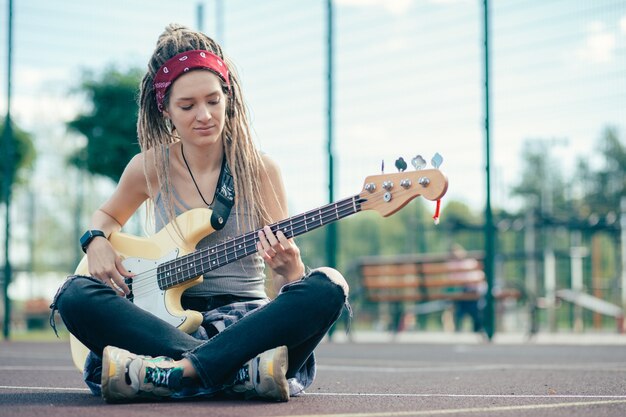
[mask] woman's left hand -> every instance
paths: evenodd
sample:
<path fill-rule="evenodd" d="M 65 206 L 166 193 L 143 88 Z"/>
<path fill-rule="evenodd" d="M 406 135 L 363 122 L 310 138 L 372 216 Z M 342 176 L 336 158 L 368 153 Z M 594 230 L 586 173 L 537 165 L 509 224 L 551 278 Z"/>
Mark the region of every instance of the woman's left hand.
<path fill-rule="evenodd" d="M 279 230 L 275 235 L 268 226 L 266 226 L 258 232 L 259 241 L 257 243 L 257 248 L 260 255 L 271 269 L 276 273 L 280 275 L 288 282 L 294 281 L 303 277 L 305 273 L 305 268 L 300 255 L 300 250 L 292 239 L 287 239 L 283 232 Z"/>

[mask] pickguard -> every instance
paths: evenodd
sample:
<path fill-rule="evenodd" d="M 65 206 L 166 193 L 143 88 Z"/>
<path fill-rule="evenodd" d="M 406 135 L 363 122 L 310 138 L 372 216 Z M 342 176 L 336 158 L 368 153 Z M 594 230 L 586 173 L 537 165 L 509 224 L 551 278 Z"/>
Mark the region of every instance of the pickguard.
<path fill-rule="evenodd" d="M 157 268 L 161 263 L 177 259 L 180 250 L 176 249 L 159 259 L 127 258 L 122 262 L 126 269 L 136 275 L 130 282 L 130 286 L 132 290 L 131 297 L 134 304 L 171 324 L 176 327 L 180 327 L 187 317 L 174 315 L 168 308 L 166 295 L 167 291 L 159 288 L 157 277 Z"/>

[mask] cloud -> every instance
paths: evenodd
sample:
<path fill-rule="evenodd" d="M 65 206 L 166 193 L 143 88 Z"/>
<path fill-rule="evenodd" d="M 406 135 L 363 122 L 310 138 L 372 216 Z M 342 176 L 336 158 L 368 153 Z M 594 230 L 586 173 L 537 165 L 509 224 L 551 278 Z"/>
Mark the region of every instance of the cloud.
<path fill-rule="evenodd" d="M 15 97 L 12 112 L 15 116 L 16 120 L 20 122 L 21 128 L 29 130 L 35 129 L 42 126 L 47 126 L 54 125 L 60 122 L 64 123 L 76 117 L 76 115 L 84 106 L 82 102 L 76 98 L 64 96 L 44 94 L 41 93 L 36 95 L 19 95 Z"/>
<path fill-rule="evenodd" d="M 73 85 L 79 83 L 68 69 L 49 67 L 45 69 L 34 67 L 22 66 L 16 68 L 14 82 L 15 86 L 13 98 L 12 113 L 22 129 L 30 130 L 37 129 L 43 125 L 48 126 L 69 121 L 75 117 L 78 111 L 85 107 L 81 97 L 70 93 Z"/>
<path fill-rule="evenodd" d="M 393 1 L 385 0 L 336 0 L 336 4 L 339 6 L 352 7 L 377 7 L 382 8 L 388 12 L 394 15 L 401 15 L 407 12 L 414 0 L 391 0 Z"/>
<path fill-rule="evenodd" d="M 443 5 L 449 4 L 468 3 L 470 3 L 470 0 L 429 0 L 430 3 L 437 4 L 445 4 Z"/>
<path fill-rule="evenodd" d="M 416 0 L 336 0 L 335 3 L 340 6 L 349 7 L 374 7 L 381 8 L 393 15 L 399 16 L 405 14 L 410 8 L 415 1 Z M 469 3 L 471 0 L 428 0 L 428 3 L 439 5 L 448 5 L 462 3 Z"/>
<path fill-rule="evenodd" d="M 595 21 L 590 24 L 587 31 L 588 33 L 583 45 L 578 49 L 577 54 L 578 58 L 584 62 L 597 63 L 605 63 L 610 62 L 613 60 L 616 43 L 616 39 L 614 34 L 610 33 L 602 22 Z M 623 29 L 624 18 L 620 23 Z"/>
<path fill-rule="evenodd" d="M 31 92 L 50 91 L 62 89 L 66 91 L 68 88 L 68 82 L 71 78 L 71 75 L 66 68 L 55 67 L 50 67 L 44 68 L 28 66 L 18 66 L 15 70 L 14 82 L 21 90 Z"/>

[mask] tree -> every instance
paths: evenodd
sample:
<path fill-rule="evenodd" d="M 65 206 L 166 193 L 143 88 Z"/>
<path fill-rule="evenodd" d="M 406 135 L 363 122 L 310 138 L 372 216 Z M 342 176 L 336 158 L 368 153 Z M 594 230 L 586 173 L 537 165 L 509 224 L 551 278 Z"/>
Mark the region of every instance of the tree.
<path fill-rule="evenodd" d="M 20 184 L 26 182 L 27 178 L 25 174 L 33 165 L 36 157 L 36 151 L 31 136 L 17 127 L 14 123 L 11 123 L 13 156 L 12 167 L 12 171 L 9 177 L 12 179 L 11 184 Z M 9 162 L 6 156 L 10 153 L 5 149 L 5 136 L 6 122 L 0 125 L 0 140 L 2 153 L 0 151 L 0 189 L 5 180 L 6 171 L 6 167 Z M 1 192 L 0 202 L 5 203 L 5 195 Z"/>
<path fill-rule="evenodd" d="M 522 153 L 523 168 L 519 183 L 513 186 L 510 194 L 525 198 L 527 202 L 527 208 L 539 208 L 544 215 L 557 215 L 561 213 L 568 213 L 567 199 L 568 201 L 566 183 L 562 176 L 559 164 L 551 155 L 550 148 L 558 143 L 554 140 L 548 139 L 526 140 Z"/>
<path fill-rule="evenodd" d="M 626 146 L 620 141 L 617 129 L 613 127 L 607 127 L 600 138 L 597 148 L 601 153 L 601 162 L 599 167 L 595 169 L 591 166 L 590 161 L 581 159 L 578 161 L 579 174 L 583 179 L 583 190 L 584 198 L 579 203 L 581 215 L 586 217 L 592 214 L 604 216 L 612 212 L 616 214 L 619 210 L 620 200 L 622 196 L 626 195 Z"/>
<path fill-rule="evenodd" d="M 89 172 L 105 176 L 117 182 L 128 162 L 139 150 L 136 138 L 137 106 L 136 98 L 141 77 L 141 70 L 133 68 L 124 74 L 111 66 L 98 77 L 90 72 L 85 72 L 79 91 L 85 94 L 90 102 L 92 108 L 85 113 L 79 115 L 72 121 L 68 123 L 69 128 L 84 135 L 87 139 L 87 145 L 70 157 L 69 163 L 81 169 L 86 168 Z"/>

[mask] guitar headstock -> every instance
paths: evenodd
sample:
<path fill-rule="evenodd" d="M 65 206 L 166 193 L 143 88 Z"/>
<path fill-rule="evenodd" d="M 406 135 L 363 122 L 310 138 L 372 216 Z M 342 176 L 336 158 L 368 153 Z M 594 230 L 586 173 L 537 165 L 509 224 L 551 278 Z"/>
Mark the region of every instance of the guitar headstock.
<path fill-rule="evenodd" d="M 361 199 L 366 200 L 361 203 L 361 210 L 375 210 L 385 217 L 390 216 L 402 208 L 413 199 L 420 196 L 432 201 L 440 200 L 445 194 L 448 186 L 447 177 L 438 169 L 422 169 L 418 167 L 415 171 L 404 171 L 388 174 L 382 174 L 369 176 L 365 179 L 363 189 L 359 195 Z"/>

